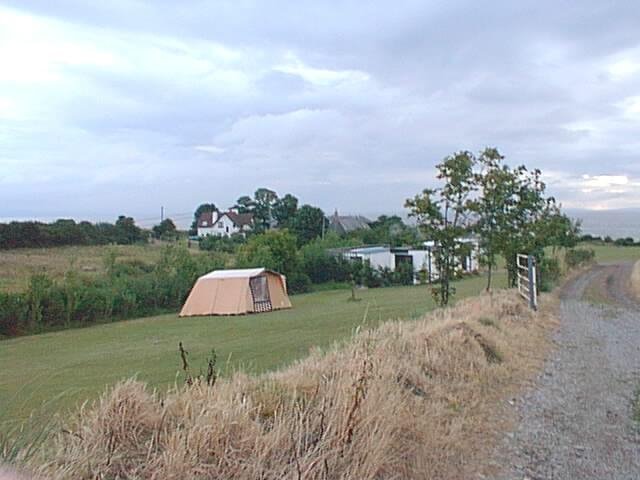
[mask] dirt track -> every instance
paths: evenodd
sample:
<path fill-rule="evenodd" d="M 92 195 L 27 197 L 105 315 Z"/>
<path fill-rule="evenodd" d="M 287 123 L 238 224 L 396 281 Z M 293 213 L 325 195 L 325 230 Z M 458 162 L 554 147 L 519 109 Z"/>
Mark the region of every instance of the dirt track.
<path fill-rule="evenodd" d="M 515 399 L 519 421 L 515 430 L 507 435 L 497 453 L 497 463 L 506 467 L 499 479 L 599 479 L 640 479 L 640 424 L 632 419 L 634 397 L 640 386 L 640 306 L 631 296 L 629 289 L 630 264 L 596 266 L 569 283 L 562 292 L 560 326 L 554 337 L 557 347 L 533 387 L 520 398 Z"/>

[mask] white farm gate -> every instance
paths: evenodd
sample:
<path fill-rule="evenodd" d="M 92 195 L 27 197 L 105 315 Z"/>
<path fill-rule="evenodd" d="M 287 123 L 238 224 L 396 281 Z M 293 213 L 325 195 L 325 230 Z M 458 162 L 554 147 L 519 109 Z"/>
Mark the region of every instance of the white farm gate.
<path fill-rule="evenodd" d="M 531 255 L 517 254 L 516 262 L 517 268 L 517 286 L 519 294 L 528 302 L 531 309 L 536 310 L 538 306 L 537 299 L 537 285 L 536 264 L 535 257 Z"/>

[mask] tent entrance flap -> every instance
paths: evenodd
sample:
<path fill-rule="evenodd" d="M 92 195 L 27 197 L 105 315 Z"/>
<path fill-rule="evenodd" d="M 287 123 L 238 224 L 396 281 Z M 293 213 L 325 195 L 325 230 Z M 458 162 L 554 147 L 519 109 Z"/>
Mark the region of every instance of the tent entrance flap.
<path fill-rule="evenodd" d="M 249 282 L 250 290 L 252 295 L 255 312 L 260 312 L 271 311 L 273 307 L 272 306 L 271 299 L 269 293 L 268 280 L 265 275 L 259 275 L 261 276 L 252 277 Z"/>

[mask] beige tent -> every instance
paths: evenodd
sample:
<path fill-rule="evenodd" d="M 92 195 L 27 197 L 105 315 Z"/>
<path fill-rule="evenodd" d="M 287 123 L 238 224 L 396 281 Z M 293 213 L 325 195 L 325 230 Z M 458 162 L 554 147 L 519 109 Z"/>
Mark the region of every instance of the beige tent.
<path fill-rule="evenodd" d="M 255 269 L 225 270 L 216 270 L 198 278 L 187 299 L 181 311 L 179 316 L 214 315 L 233 315 L 268 311 L 292 307 L 287 294 L 286 281 L 284 275 L 262 268 Z"/>

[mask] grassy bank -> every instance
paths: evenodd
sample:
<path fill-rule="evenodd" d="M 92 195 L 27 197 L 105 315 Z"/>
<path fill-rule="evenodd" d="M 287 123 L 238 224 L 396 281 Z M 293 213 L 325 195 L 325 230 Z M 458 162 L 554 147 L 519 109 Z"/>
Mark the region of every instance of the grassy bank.
<path fill-rule="evenodd" d="M 261 376 L 237 375 L 211 386 L 199 383 L 158 398 L 141 382 L 125 382 L 103 396 L 100 402 L 80 412 L 43 454 L 32 461 L 46 478 L 310 478 L 422 478 L 457 479 L 488 472 L 483 468 L 505 419 L 501 406 L 541 365 L 548 345 L 547 330 L 553 324 L 544 312 L 535 316 L 513 292 L 502 292 L 461 302 L 457 307 L 411 322 L 389 322 L 372 332 L 361 332 L 343 346 L 324 353 L 316 352 L 301 362 L 274 373 Z"/>
<path fill-rule="evenodd" d="M 93 398 L 108 385 L 134 375 L 153 386 L 164 388 L 173 383 L 180 365 L 177 348 L 181 340 L 189 352 L 192 367 L 205 367 L 206 357 L 214 347 L 223 369 L 242 367 L 252 373 L 275 369 L 307 355 L 312 346 L 325 347 L 335 341 L 347 338 L 359 324 L 375 325 L 390 318 L 417 318 L 435 307 L 427 286 L 372 289 L 357 292 L 361 301 L 349 302 L 350 291 L 338 290 L 292 296 L 293 309 L 251 316 L 180 318 L 173 314 L 0 341 L 0 365 L 9 366 L 0 370 L 0 407 L 4 406 L 5 418 L 23 417 L 44 402 L 49 401 L 47 408 L 52 411 L 72 406 L 78 401 Z M 458 299 L 481 293 L 485 282 L 484 277 L 472 277 L 456 283 Z M 498 275 L 496 286 L 504 286 L 506 282 L 504 275 Z"/>

